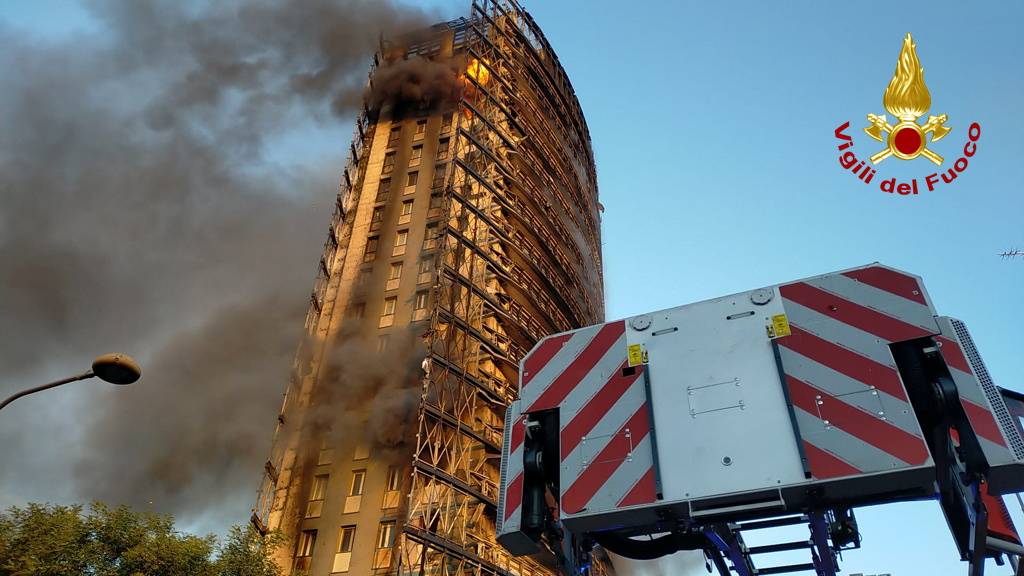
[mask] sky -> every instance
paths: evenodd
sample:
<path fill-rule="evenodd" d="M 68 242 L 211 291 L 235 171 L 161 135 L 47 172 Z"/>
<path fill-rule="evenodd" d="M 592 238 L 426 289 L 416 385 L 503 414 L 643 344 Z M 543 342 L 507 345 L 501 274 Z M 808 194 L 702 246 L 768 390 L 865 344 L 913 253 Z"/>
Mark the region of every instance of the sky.
<path fill-rule="evenodd" d="M 1016 113 L 1024 82 L 1024 40 L 1017 29 L 1024 9 L 1016 3 L 902 2 L 898 3 L 634 2 L 560 0 L 524 2 L 556 51 L 573 84 L 589 124 L 596 159 L 601 201 L 607 319 L 615 319 L 877 261 L 922 276 L 938 312 L 965 320 L 997 385 L 1024 391 L 1024 358 L 1016 335 L 1024 317 L 1017 303 L 1024 288 L 1024 258 L 1000 258 L 999 253 L 1024 246 L 1024 199 L 1020 174 L 1024 117 Z M 929 147 L 946 158 L 945 169 L 959 157 L 972 121 L 982 126 L 976 154 L 954 182 L 926 192 L 923 178 L 935 170 L 927 160 L 884 160 L 870 186 L 839 166 L 835 129 L 848 120 L 857 157 L 868 157 L 883 147 L 863 133 L 868 113 L 883 114 L 882 95 L 894 69 L 904 34 L 912 33 L 932 97 L 931 114 L 947 114 L 951 133 Z M 843 572 L 950 575 L 965 573 L 936 503 L 920 502 L 858 509 L 864 548 L 844 555 Z M 0 20 L 40 36 L 56 36 L 95 26 L 76 1 L 0 2 Z M 342 161 L 351 126 L 314 129 L 272 144 L 272 153 L 284 162 L 309 155 Z M 879 191 L 878 183 L 893 176 L 902 182 L 917 178 L 922 193 L 905 197 Z M 456 16 L 468 2 L 443 2 L 436 8 L 445 16 Z M 1008 567 L 991 567 L 991 574 L 1011 573 Z"/>

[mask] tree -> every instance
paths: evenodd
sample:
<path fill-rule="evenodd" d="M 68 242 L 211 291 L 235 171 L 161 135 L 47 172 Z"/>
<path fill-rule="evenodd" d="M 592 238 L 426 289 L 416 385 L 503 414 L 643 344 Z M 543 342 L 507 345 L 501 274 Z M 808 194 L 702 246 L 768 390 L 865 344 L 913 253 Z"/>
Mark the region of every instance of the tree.
<path fill-rule="evenodd" d="M 273 560 L 273 553 L 285 543 L 285 537 L 279 532 L 274 532 L 266 536 L 262 535 L 251 526 L 241 527 L 237 525 L 231 528 L 227 541 L 221 549 L 217 562 L 216 576 L 281 576 L 281 571 L 279 567 Z"/>
<path fill-rule="evenodd" d="M 12 507 L 0 514 L 0 576 L 281 576 L 281 571 L 271 558 L 274 552 L 284 540 L 278 533 L 264 537 L 252 528 L 236 526 L 232 528 L 224 545 L 218 548 L 212 534 L 201 537 L 176 531 L 172 516 L 134 511 L 125 506 L 114 508 L 95 502 L 86 513 L 82 506 L 69 506 L 30 504 L 23 508 Z"/>

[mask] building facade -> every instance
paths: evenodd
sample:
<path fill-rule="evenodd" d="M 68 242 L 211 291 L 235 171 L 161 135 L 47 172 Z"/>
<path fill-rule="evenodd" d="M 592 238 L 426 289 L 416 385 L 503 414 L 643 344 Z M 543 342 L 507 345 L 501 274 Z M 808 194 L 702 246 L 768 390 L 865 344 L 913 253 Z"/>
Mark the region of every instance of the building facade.
<path fill-rule="evenodd" d="M 289 538 L 279 561 L 296 574 L 548 574 L 551 568 L 532 558 L 511 558 L 494 540 L 504 409 L 516 395 L 518 362 L 541 336 L 603 321 L 603 288 L 597 183 L 588 129 L 569 80 L 537 25 L 514 0 L 474 0 L 468 17 L 436 26 L 413 37 L 383 43 L 371 70 L 367 105 L 360 114 L 307 316 L 308 339 L 300 346 L 252 519 L 261 530 L 279 529 Z M 392 90 L 394 83 L 407 82 L 419 90 Z"/>

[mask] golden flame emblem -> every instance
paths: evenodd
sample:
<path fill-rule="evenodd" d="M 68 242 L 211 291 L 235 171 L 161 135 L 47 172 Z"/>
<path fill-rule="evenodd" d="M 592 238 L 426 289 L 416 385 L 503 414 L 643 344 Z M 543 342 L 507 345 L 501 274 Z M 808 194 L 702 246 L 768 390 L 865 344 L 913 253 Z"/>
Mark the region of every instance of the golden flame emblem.
<path fill-rule="evenodd" d="M 948 115 L 930 116 L 924 125 L 919 125 L 916 120 L 927 112 L 931 105 L 931 96 L 924 80 L 924 71 L 917 56 L 915 44 L 909 32 L 904 39 L 895 72 L 884 93 L 883 102 L 885 109 L 900 121 L 894 126 L 889 124 L 885 115 L 868 114 L 867 118 L 871 125 L 864 129 L 869 136 L 887 144 L 887 148 L 871 157 L 872 163 L 876 164 L 892 155 L 907 161 L 923 155 L 938 166 L 943 162 L 943 158 L 926 147 L 926 135 L 931 133 L 931 142 L 938 141 L 949 133 L 951 128 L 944 125 Z"/>

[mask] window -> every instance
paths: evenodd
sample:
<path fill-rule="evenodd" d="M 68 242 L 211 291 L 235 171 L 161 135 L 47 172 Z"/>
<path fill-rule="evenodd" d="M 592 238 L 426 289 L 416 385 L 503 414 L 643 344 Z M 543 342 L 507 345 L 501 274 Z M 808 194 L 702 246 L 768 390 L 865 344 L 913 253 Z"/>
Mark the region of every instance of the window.
<path fill-rule="evenodd" d="M 382 522 L 379 526 L 376 545 L 376 553 L 373 564 L 373 569 L 386 568 L 391 565 L 391 549 L 394 545 L 395 537 L 395 522 Z"/>
<path fill-rule="evenodd" d="M 299 557 L 306 557 L 311 556 L 315 545 L 317 530 L 306 530 L 301 533 L 297 555 Z"/>
<path fill-rule="evenodd" d="M 391 148 L 397 145 L 400 139 L 401 131 L 401 126 L 395 126 L 391 128 L 387 145 L 388 148 Z"/>
<path fill-rule="evenodd" d="M 403 266 L 403 262 L 395 262 L 390 265 L 387 282 L 385 288 L 387 290 L 393 290 L 398 288 L 399 286 Z"/>
<path fill-rule="evenodd" d="M 429 223 L 426 228 L 426 233 L 424 241 L 424 249 L 432 249 L 438 247 L 439 229 L 438 223 L 434 222 L 435 223 Z"/>
<path fill-rule="evenodd" d="M 368 445 L 361 443 L 356 445 L 354 452 L 353 460 L 360 460 L 369 458 L 369 449 Z"/>
<path fill-rule="evenodd" d="M 400 468 L 396 466 L 390 466 L 387 471 L 386 486 L 386 490 L 392 491 L 393 490 L 399 490 L 401 485 L 401 477 Z"/>
<path fill-rule="evenodd" d="M 432 189 L 437 190 L 444 187 L 447 173 L 447 164 L 437 164 L 435 166 L 433 180 L 431 185 Z"/>
<path fill-rule="evenodd" d="M 413 200 L 407 200 L 402 203 L 398 224 L 406 224 L 410 222 L 413 210 Z"/>
<path fill-rule="evenodd" d="M 363 318 L 365 314 L 365 303 L 361 302 L 357 302 L 350 305 L 348 311 L 348 315 L 350 318 L 357 319 Z"/>
<path fill-rule="evenodd" d="M 418 269 L 417 284 L 423 284 L 431 281 L 433 269 L 433 259 L 428 257 L 420 260 Z"/>
<path fill-rule="evenodd" d="M 333 459 L 333 455 L 334 451 L 330 448 L 323 447 L 318 451 L 317 465 L 326 465 L 331 463 Z"/>
<path fill-rule="evenodd" d="M 344 504 L 343 513 L 354 513 L 359 511 L 365 482 L 365 470 L 353 470 L 350 486 L 349 494 L 346 498 Z"/>
<path fill-rule="evenodd" d="M 417 145 L 412 148 L 412 152 L 410 157 L 409 164 L 410 167 L 417 166 L 419 165 L 422 157 L 423 147 L 422 145 Z"/>
<path fill-rule="evenodd" d="M 399 256 L 404 254 L 408 240 L 408 229 L 404 230 L 399 230 L 396 235 L 392 256 Z"/>
<path fill-rule="evenodd" d="M 325 474 L 315 476 L 311 492 L 310 500 L 323 500 L 325 495 L 329 476 Z"/>
<path fill-rule="evenodd" d="M 448 113 L 443 116 L 441 126 L 441 132 L 444 133 L 448 132 L 451 129 L 453 120 L 453 113 Z"/>
<path fill-rule="evenodd" d="M 447 160 L 448 158 L 449 146 L 450 138 L 444 138 L 440 140 L 439 139 L 439 143 L 436 157 L 438 161 Z"/>
<path fill-rule="evenodd" d="M 415 138 L 422 138 L 425 132 L 427 120 L 423 119 L 424 120 L 418 120 L 416 125 L 415 134 Z"/>
<path fill-rule="evenodd" d="M 353 547 L 356 526 L 342 526 L 339 531 L 339 537 L 338 552 L 351 552 Z"/>
<path fill-rule="evenodd" d="M 397 301 L 397 297 L 389 297 L 384 300 L 384 304 L 378 327 L 382 328 L 393 325 L 396 305 Z"/>
<path fill-rule="evenodd" d="M 377 344 L 377 352 L 382 353 L 386 351 L 388 347 L 389 343 L 390 336 L 386 334 L 378 335 Z"/>
<path fill-rule="evenodd" d="M 391 180 L 390 178 L 386 178 L 380 180 L 377 191 L 375 202 L 385 202 L 389 199 L 390 195 Z"/>
<path fill-rule="evenodd" d="M 427 304 L 428 300 L 428 291 L 422 290 L 416 293 L 414 302 L 413 321 L 425 320 L 428 316 Z"/>
<path fill-rule="evenodd" d="M 428 291 L 423 290 L 417 292 L 415 296 L 414 310 L 422 310 L 427 307 L 428 295 Z"/>
<path fill-rule="evenodd" d="M 352 479 L 350 485 L 349 496 L 359 496 L 363 494 L 366 470 L 355 470 L 352 474 Z"/>
<path fill-rule="evenodd" d="M 371 218 L 370 229 L 371 232 L 379 230 L 382 222 L 383 218 L 384 207 L 374 207 Z"/>
<path fill-rule="evenodd" d="M 430 198 L 429 203 L 429 211 L 433 212 L 440 209 L 443 203 L 443 199 L 441 193 L 433 193 Z"/>
<path fill-rule="evenodd" d="M 382 174 L 389 174 L 393 171 L 396 159 L 396 152 L 388 152 L 385 156 L 382 168 Z"/>
<path fill-rule="evenodd" d="M 325 496 L 329 475 L 315 475 L 310 496 L 310 500 L 307 506 L 306 517 L 308 518 L 319 517 L 322 512 L 324 496 Z"/>
<path fill-rule="evenodd" d="M 399 498 L 402 481 L 401 469 L 396 466 L 390 466 L 387 471 L 384 497 L 382 504 L 382 509 L 396 508 L 399 503 Z"/>
<path fill-rule="evenodd" d="M 390 265 L 389 274 L 388 278 L 393 280 L 400 279 L 403 266 L 403 262 L 395 262 Z"/>
<path fill-rule="evenodd" d="M 348 572 L 349 570 L 356 526 L 343 526 L 339 528 L 338 547 L 335 557 L 331 573 Z"/>
<path fill-rule="evenodd" d="M 418 171 L 408 172 L 407 177 L 406 186 L 404 192 L 406 194 L 413 193 L 418 182 Z"/>
<path fill-rule="evenodd" d="M 377 249 L 379 242 L 379 237 L 374 236 L 368 238 L 364 254 L 363 262 L 370 262 L 374 260 L 376 256 Z"/>
<path fill-rule="evenodd" d="M 389 548 L 393 547 L 395 538 L 395 523 L 393 520 L 388 522 L 382 522 L 379 528 L 377 542 L 377 548 L 380 549 Z"/>

